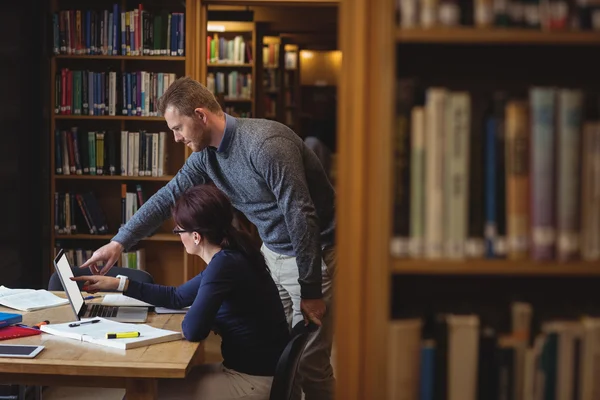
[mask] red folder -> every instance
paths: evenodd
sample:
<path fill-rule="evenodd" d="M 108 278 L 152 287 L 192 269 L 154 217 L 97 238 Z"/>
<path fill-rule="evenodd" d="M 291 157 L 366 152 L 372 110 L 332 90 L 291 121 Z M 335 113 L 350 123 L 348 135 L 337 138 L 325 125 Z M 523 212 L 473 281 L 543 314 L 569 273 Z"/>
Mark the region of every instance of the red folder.
<path fill-rule="evenodd" d="M 8 327 L 0 328 L 0 340 L 10 339 L 15 338 L 30 336 L 41 334 L 41 331 L 36 329 L 16 326 L 10 326 Z"/>

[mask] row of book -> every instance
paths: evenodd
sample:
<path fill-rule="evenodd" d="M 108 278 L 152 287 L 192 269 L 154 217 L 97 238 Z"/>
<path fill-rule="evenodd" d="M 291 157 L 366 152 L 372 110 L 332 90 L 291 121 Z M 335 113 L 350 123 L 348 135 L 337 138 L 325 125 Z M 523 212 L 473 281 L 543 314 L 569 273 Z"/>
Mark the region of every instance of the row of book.
<path fill-rule="evenodd" d="M 600 365 L 597 360 L 600 355 L 600 320 L 597 316 L 585 315 L 577 319 L 549 319 L 541 322 L 539 332 L 532 330 L 532 308 L 530 303 L 514 302 L 511 308 L 511 328 L 505 332 L 484 322 L 480 315 L 443 313 L 435 314 L 430 321 L 426 318 L 410 318 L 391 320 L 388 331 L 388 400 L 519 400 L 540 399 L 563 400 L 596 400 L 600 394 L 596 381 L 600 373 Z"/>
<path fill-rule="evenodd" d="M 167 56 L 185 56 L 185 14 L 180 12 L 167 12 L 153 13 L 143 9 L 143 4 L 132 10 L 121 10 L 121 6 L 115 2 L 112 9 L 96 10 L 91 9 L 81 10 L 62 10 L 53 14 L 53 54 L 82 55 Z"/>
<path fill-rule="evenodd" d="M 427 0 L 396 0 L 396 13 L 398 24 L 404 28 L 426 28 L 439 27 L 474 26 L 482 28 L 497 27 L 509 27 L 550 30 L 600 30 L 600 9 L 592 2 L 574 2 L 562 0 Z"/>
<path fill-rule="evenodd" d="M 263 57 L 263 66 L 266 68 L 278 68 L 279 64 L 279 60 L 280 44 L 278 43 L 269 43 L 263 45 L 262 53 Z"/>
<path fill-rule="evenodd" d="M 227 73 L 222 72 L 208 73 L 207 78 L 207 88 L 216 96 L 221 95 L 228 99 L 252 99 L 252 73 L 241 73 L 237 71 L 232 71 Z"/>
<path fill-rule="evenodd" d="M 138 71 L 132 72 L 125 72 L 107 71 L 97 72 L 85 70 L 71 70 L 63 67 L 55 76 L 55 103 L 54 110 L 55 114 L 66 115 L 106 115 L 113 116 L 117 115 L 136 116 L 159 116 L 158 100 L 176 79 L 175 73 Z"/>
<path fill-rule="evenodd" d="M 116 262 L 115 266 L 126 268 L 142 270 L 146 270 L 145 266 L 146 264 L 146 252 L 144 248 L 141 248 L 136 250 L 128 252 L 123 252 L 120 259 Z M 58 251 L 62 248 L 69 262 L 73 266 L 80 266 L 90 258 L 95 250 L 76 247 L 78 248 L 63 248 L 58 242 L 55 251 L 54 258 L 58 253 Z M 95 264 L 100 268 L 104 266 L 104 261 L 99 261 Z"/>
<path fill-rule="evenodd" d="M 213 36 L 207 35 L 207 64 L 250 64 L 253 62 L 251 42 L 247 42 L 242 35 L 236 35 L 233 39 L 227 39 L 214 32 Z"/>
<path fill-rule="evenodd" d="M 82 233 L 95 235 L 96 234 L 107 234 L 109 229 L 106 217 L 94 193 L 90 191 L 81 193 L 73 192 L 60 192 L 58 191 L 54 193 L 54 229 L 56 234 L 73 234 Z"/>
<path fill-rule="evenodd" d="M 57 175 L 110 175 L 133 176 L 148 176 L 159 177 L 166 174 L 166 161 L 168 155 L 166 145 L 166 132 L 148 132 L 144 130 L 134 131 L 84 131 L 75 126 L 67 130 L 57 128 L 55 132 L 55 171 Z"/>
<path fill-rule="evenodd" d="M 470 92 L 450 90 L 442 87 L 428 87 L 426 91 L 424 104 L 411 104 L 409 100 L 400 105 L 396 131 L 394 160 L 395 164 L 394 225 L 392 252 L 398 257 L 454 258 L 475 257 L 546 260 L 600 260 L 600 173 L 600 123 L 584 118 L 584 98 L 582 90 L 550 87 L 531 87 L 528 99 L 511 97 L 505 92 L 495 92 L 492 108 L 483 113 L 482 122 L 472 115 L 473 101 Z"/>
<path fill-rule="evenodd" d="M 146 198 L 143 190 L 141 184 L 135 184 L 135 191 L 131 191 L 127 184 L 123 183 L 121 186 L 121 226 L 125 225 L 145 202 Z"/>
<path fill-rule="evenodd" d="M 233 116 L 240 118 L 250 118 L 253 116 L 252 115 L 251 111 L 240 109 L 234 106 L 230 106 L 226 105 L 223 108 L 226 113 Z"/>
<path fill-rule="evenodd" d="M 501 329 L 488 323 L 478 314 L 437 313 L 431 316 L 391 320 L 388 330 L 388 399 L 423 400 L 518 400 L 541 399 L 564 400 L 596 400 L 600 394 L 596 380 L 600 373 L 600 319 L 595 315 L 584 314 L 577 318 L 550 318 L 542 320 L 537 328 L 532 326 L 533 307 L 530 303 L 515 302 L 511 304 L 509 329 Z"/>

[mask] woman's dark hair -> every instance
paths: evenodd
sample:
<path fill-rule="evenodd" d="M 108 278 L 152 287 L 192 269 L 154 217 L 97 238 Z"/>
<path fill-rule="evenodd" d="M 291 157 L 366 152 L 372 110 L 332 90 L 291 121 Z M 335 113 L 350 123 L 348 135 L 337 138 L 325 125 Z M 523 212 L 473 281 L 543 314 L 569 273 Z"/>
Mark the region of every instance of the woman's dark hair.
<path fill-rule="evenodd" d="M 177 201 L 172 211 L 172 215 L 175 222 L 180 228 L 188 232 L 197 232 L 207 241 L 224 249 L 231 249 L 239 251 L 249 260 L 253 267 L 260 271 L 269 271 L 262 253 L 250 235 L 235 228 L 232 223 L 234 214 L 234 209 L 228 197 L 213 184 L 203 184 L 191 188 L 184 192 Z"/>

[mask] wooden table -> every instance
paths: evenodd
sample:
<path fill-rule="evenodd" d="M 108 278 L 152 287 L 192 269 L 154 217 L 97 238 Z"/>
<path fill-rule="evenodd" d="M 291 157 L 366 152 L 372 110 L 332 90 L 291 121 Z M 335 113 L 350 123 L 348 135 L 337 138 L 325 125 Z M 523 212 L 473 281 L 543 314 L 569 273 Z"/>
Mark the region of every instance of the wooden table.
<path fill-rule="evenodd" d="M 127 400 L 148 399 L 157 399 L 157 379 L 166 378 L 184 378 L 192 367 L 203 362 L 204 350 L 202 343 L 193 343 L 183 340 L 153 345 L 127 350 L 114 349 L 42 333 L 41 335 L 0 341 L 3 344 L 17 344 L 44 345 L 45 349 L 34 359 L 6 358 L 0 357 L 0 383 L 52 386 L 105 387 L 125 388 Z M 71 305 L 67 305 L 31 312 L 23 313 L 23 324 L 32 325 L 48 319 L 51 323 L 62 323 L 75 320 Z M 147 323 L 152 326 L 181 332 L 181 324 L 184 314 L 160 314 L 150 313 Z M 1 306 L 1 312 L 19 312 Z M 63 298 L 63 292 L 54 292 Z"/>

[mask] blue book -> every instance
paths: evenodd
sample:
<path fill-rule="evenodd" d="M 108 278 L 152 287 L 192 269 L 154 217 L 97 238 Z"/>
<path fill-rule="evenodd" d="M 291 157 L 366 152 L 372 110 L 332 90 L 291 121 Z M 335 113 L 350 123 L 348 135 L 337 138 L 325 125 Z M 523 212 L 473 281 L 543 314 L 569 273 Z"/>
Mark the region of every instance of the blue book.
<path fill-rule="evenodd" d="M 1 328 L 12 325 L 22 322 L 22 316 L 21 314 L 0 312 L 0 328 Z"/>

